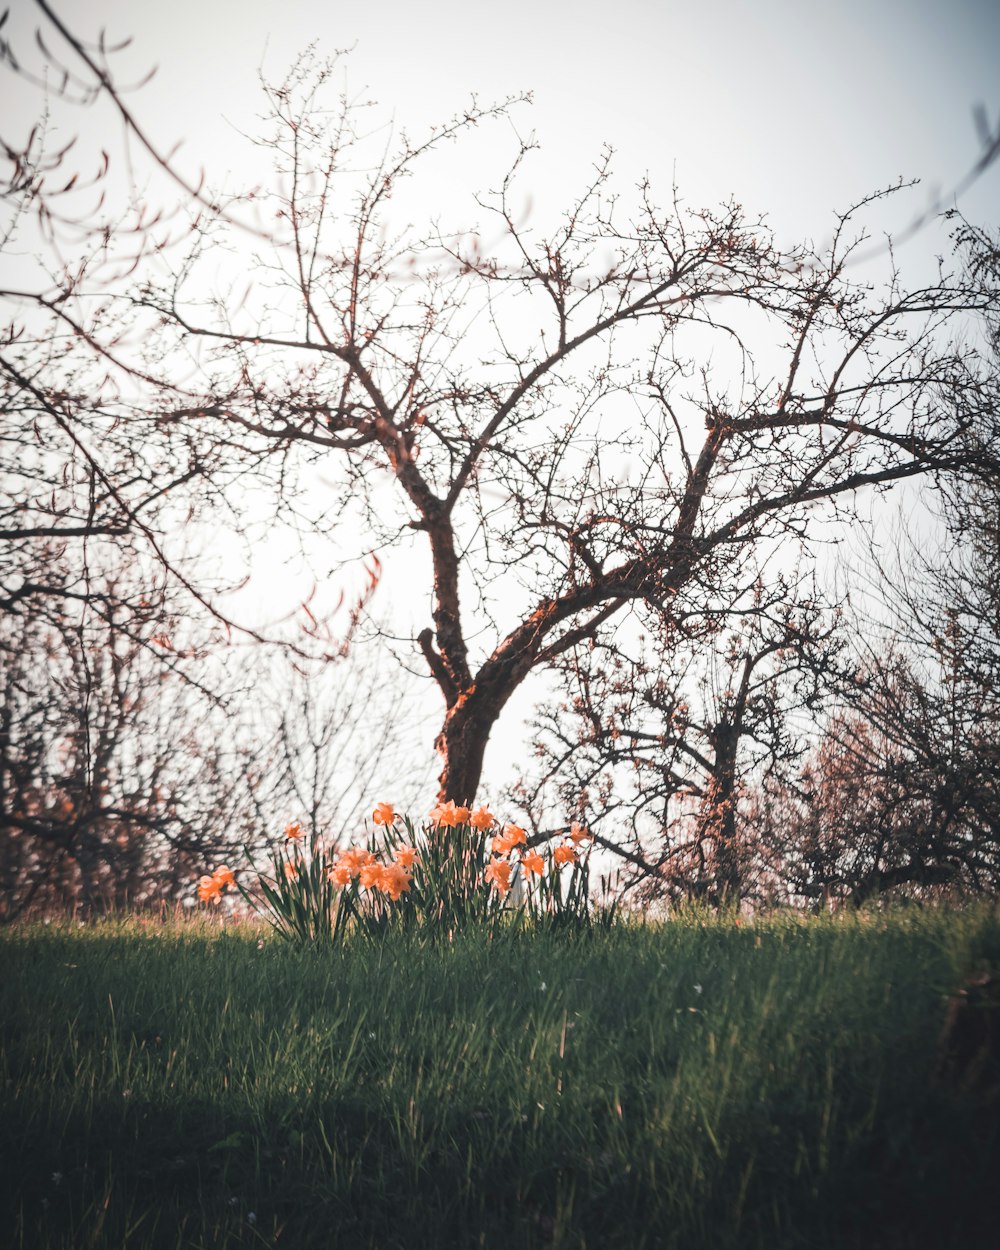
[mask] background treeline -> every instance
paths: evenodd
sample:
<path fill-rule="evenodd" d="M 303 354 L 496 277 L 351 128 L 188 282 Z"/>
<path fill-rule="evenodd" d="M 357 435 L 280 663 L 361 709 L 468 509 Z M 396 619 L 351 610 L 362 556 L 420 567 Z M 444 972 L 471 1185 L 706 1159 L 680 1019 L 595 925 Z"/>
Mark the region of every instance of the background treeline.
<path fill-rule="evenodd" d="M 625 204 L 606 153 L 561 217 L 526 223 L 516 208 L 535 144 L 517 139 L 493 191 L 472 204 L 490 229 L 459 221 L 448 234 L 428 209 L 437 153 L 518 108 L 517 99 L 460 114 L 419 141 L 376 142 L 351 99 L 326 101 L 332 66 L 308 55 L 265 93 L 270 114 L 259 147 L 274 166 L 271 182 L 241 196 L 186 183 L 149 140 L 115 83 L 112 50 L 83 42 L 47 10 L 41 67 L 0 42 L 5 72 L 61 80 L 32 124 L 3 136 L 5 272 L 0 362 L 0 917 L 63 906 L 89 911 L 178 899 L 209 861 L 276 836 L 289 818 L 304 821 L 312 838 L 353 839 L 376 798 L 421 812 L 436 752 L 439 799 L 490 799 L 540 841 L 576 818 L 593 831 L 626 898 L 822 905 L 894 894 L 994 893 L 1000 880 L 998 693 L 1000 670 L 1000 249 L 995 232 L 951 214 L 924 229 L 948 259 L 908 280 L 889 249 L 863 253 L 867 217 L 896 187 L 839 214 L 828 242 L 786 246 L 735 202 L 696 212 L 643 184 Z M 276 542 L 314 587 L 301 604 L 248 613 L 241 593 L 260 552 Z M 106 152 L 56 143 L 46 119 L 82 107 L 93 135 L 112 117 L 146 168 L 123 182 Z M 513 766 L 486 786 L 487 749 L 506 706 L 527 693 L 535 700 L 534 734 Z M 1000 145 L 984 134 L 983 169 Z"/>

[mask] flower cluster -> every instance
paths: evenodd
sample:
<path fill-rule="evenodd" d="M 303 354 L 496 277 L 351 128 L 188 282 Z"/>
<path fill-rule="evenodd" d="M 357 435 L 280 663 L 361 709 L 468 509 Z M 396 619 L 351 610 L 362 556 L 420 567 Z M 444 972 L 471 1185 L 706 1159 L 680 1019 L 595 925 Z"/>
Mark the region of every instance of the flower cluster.
<path fill-rule="evenodd" d="M 381 891 L 394 901 L 398 901 L 402 894 L 409 891 L 412 877 L 406 870 L 412 867 L 417 857 L 416 849 L 408 846 L 397 846 L 394 852 L 392 861 L 384 864 L 379 861 L 373 852 L 359 848 L 352 848 L 345 852 L 327 871 L 328 878 L 335 887 L 342 888 L 348 886 L 353 879 L 357 879 L 360 887 L 370 891 Z M 376 823 L 392 824 L 392 807 L 387 804 L 380 804 L 376 811 Z M 378 815 L 381 810 L 383 815 L 388 811 L 389 819 L 378 820 Z"/>
<path fill-rule="evenodd" d="M 587 830 L 574 822 L 563 839 L 544 856 L 530 844 L 526 830 L 512 823 L 503 824 L 484 806 L 474 808 L 450 802 L 436 804 L 421 832 L 388 802 L 379 802 L 371 813 L 372 824 L 383 831 L 379 843 L 373 838 L 367 847 L 355 845 L 331 858 L 315 840 L 307 838 L 298 821 L 284 828 L 284 846 L 272 849 L 272 876 L 258 871 L 258 883 L 252 893 L 237 885 L 231 869 L 222 866 L 199 880 L 198 899 L 218 904 L 223 889 L 235 886 L 253 908 L 265 916 L 279 933 L 296 941 L 337 940 L 347 927 L 372 927 L 380 933 L 386 923 L 421 924 L 430 921 L 447 932 L 466 923 L 495 923 L 505 912 L 505 899 L 519 880 L 530 888 L 520 900 L 532 916 L 553 914 L 564 920 L 570 915 L 585 921 L 588 913 L 588 855 L 581 856 L 581 845 L 591 840 Z M 388 908 L 407 894 L 406 908 Z M 574 869 L 568 876 L 559 872 L 568 864 Z"/>
<path fill-rule="evenodd" d="M 436 827 L 457 827 L 468 824 L 471 828 L 481 831 L 487 831 L 495 821 L 495 817 L 483 806 L 473 810 L 468 807 L 456 805 L 452 799 L 446 803 L 435 805 L 430 814 L 430 820 Z"/>
<path fill-rule="evenodd" d="M 511 887 L 511 876 L 514 864 L 509 857 L 518 849 L 519 863 L 526 880 L 530 880 L 532 874 L 540 877 L 545 873 L 545 862 L 541 854 L 528 846 L 526 830 L 513 824 L 507 824 L 501 833 L 494 835 L 491 842 L 493 856 L 484 874 L 491 886 L 504 898 Z M 569 841 L 558 845 L 552 850 L 552 862 L 556 867 L 579 862 L 578 847 L 589 839 L 589 832 L 574 821 L 568 835 Z"/>
<path fill-rule="evenodd" d="M 235 887 L 235 875 L 229 867 L 224 865 L 219 867 L 210 875 L 204 875 L 200 878 L 197 889 L 197 894 L 200 901 L 205 902 L 211 902 L 217 905 L 221 902 L 222 891 L 226 888 Z"/>

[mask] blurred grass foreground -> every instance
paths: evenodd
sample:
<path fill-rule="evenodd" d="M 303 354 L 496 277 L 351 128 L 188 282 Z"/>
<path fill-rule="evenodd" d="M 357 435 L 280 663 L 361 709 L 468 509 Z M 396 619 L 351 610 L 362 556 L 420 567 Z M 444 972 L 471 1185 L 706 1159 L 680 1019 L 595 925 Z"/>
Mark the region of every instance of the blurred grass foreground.
<path fill-rule="evenodd" d="M 247 924 L 131 919 L 88 926 L 31 924 L 0 931 L 2 1244 L 23 1250 L 212 1247 L 530 1248 L 537 1247 L 992 1247 L 1000 1243 L 996 1203 L 1000 1139 L 997 1021 L 987 975 L 1000 971 L 1000 921 L 994 909 L 909 909 L 824 918 L 782 915 L 742 922 L 691 912 L 665 922 L 572 932 L 468 930 L 445 942 L 414 935 L 347 941 L 333 950 L 299 949 Z"/>

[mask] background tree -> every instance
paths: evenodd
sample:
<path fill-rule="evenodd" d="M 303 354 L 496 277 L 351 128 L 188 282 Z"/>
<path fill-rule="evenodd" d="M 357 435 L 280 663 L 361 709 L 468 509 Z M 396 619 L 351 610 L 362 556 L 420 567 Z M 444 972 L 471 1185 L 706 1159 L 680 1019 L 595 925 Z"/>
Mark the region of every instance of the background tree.
<path fill-rule="evenodd" d="M 224 710 L 195 685 L 190 661 L 183 677 L 154 652 L 157 644 L 166 653 L 183 644 L 163 633 L 155 645 L 130 636 L 107 607 L 130 597 L 131 591 L 109 576 L 94 579 L 94 609 L 83 603 L 73 619 L 64 614 L 32 618 L 10 613 L 0 617 L 0 915 L 9 920 L 29 907 L 69 906 L 86 913 L 174 897 L 192 867 L 226 840 L 255 833 L 235 819 L 239 805 L 227 756 Z"/>
<path fill-rule="evenodd" d="M 282 83 L 267 88 L 272 127 L 261 146 L 277 160 L 273 185 L 227 201 L 198 187 L 186 187 L 194 243 L 174 267 L 164 246 L 137 256 L 133 276 L 108 297 L 99 320 L 84 306 L 85 284 L 72 285 L 59 304 L 94 350 L 107 352 L 142 393 L 143 404 L 110 403 L 137 447 L 167 435 L 191 451 L 204 492 L 228 499 L 248 479 L 271 490 L 277 513 L 336 543 L 354 521 L 364 529 L 361 547 L 424 554 L 428 582 L 413 638 L 442 696 L 440 796 L 468 801 L 477 791 L 490 734 L 515 691 L 635 608 L 659 614 L 668 634 L 673 603 L 703 595 L 706 611 L 732 565 L 766 559 L 788 537 L 807 543 L 817 524 L 851 520 L 859 494 L 925 475 L 981 472 L 994 463 L 985 408 L 990 365 L 965 337 L 969 316 L 996 313 L 998 292 L 974 265 L 907 289 L 888 253 L 881 282 L 862 280 L 853 269 L 870 200 L 838 216 L 829 246 L 781 248 L 765 225 L 732 204 L 692 211 L 674 194 L 665 209 L 643 183 L 632 215 L 615 198 L 607 153 L 559 222 L 525 221 L 519 182 L 534 145 L 521 143 L 497 191 L 477 201 L 489 229 L 404 224 L 419 204 L 419 179 L 454 141 L 514 106 L 471 107 L 421 142 L 382 140 L 350 99 L 324 107 L 332 67 L 306 58 Z M 104 66 L 43 6 L 73 47 L 78 66 L 114 102 L 132 135 L 143 137 Z M 259 247 L 252 266 L 236 240 L 249 238 Z M 396 486 L 393 505 L 376 485 L 382 474 Z"/>
<path fill-rule="evenodd" d="M 842 714 L 827 731 L 805 789 L 804 817 L 814 828 L 809 843 L 826 846 L 819 865 L 809 863 L 808 880 L 858 901 L 890 889 L 947 886 L 955 890 L 995 892 L 1000 884 L 1000 634 L 997 597 L 1000 551 L 989 523 L 996 510 L 996 494 L 980 481 L 951 500 L 943 516 L 945 539 L 935 553 L 911 540 L 897 569 L 881 569 L 872 592 L 882 620 L 855 615 L 859 662 L 854 681 L 840 687 Z M 838 854 L 829 854 L 830 839 L 816 836 L 837 825 Z M 837 815 L 838 791 L 847 785 L 839 801 L 857 815 L 850 822 Z M 782 817 L 793 843 L 802 822 Z M 975 541 L 967 529 L 978 515 Z"/>
<path fill-rule="evenodd" d="M 239 863 L 245 845 L 258 855 L 293 821 L 329 848 L 356 841 L 369 818 L 373 784 L 392 775 L 398 802 L 416 802 L 428 778 L 412 765 L 412 718 L 398 698 L 387 697 L 375 652 L 352 651 L 340 663 L 307 673 L 289 663 L 287 651 L 251 643 L 198 654 L 188 650 L 186 636 L 201 633 L 182 617 L 173 635 L 160 634 L 152 646 L 132 637 L 102 610 L 126 593 L 111 583 L 99 597 L 102 609 L 50 620 L 0 614 L 0 922 L 34 910 L 69 910 L 82 914 L 190 900 L 197 876 L 219 862 Z"/>
<path fill-rule="evenodd" d="M 193 447 L 150 428 L 137 441 L 133 424 L 143 406 L 124 358 L 123 327 L 111 330 L 113 277 L 132 262 L 133 221 L 118 219 L 119 231 L 89 215 L 94 201 L 104 200 L 107 160 L 90 175 L 68 168 L 68 146 L 53 150 L 45 125 L 38 123 L 23 136 L 3 136 L 4 219 L 0 222 L 0 249 L 8 262 L 0 300 L 0 444 L 4 448 L 0 502 L 0 611 L 29 617 L 74 612 L 87 604 L 121 626 L 150 620 L 150 597 L 139 578 L 106 580 L 99 595 L 87 586 L 87 567 L 101 564 L 101 552 L 125 553 L 132 564 L 166 571 L 176 586 L 187 584 L 179 550 L 168 551 L 166 535 L 190 519 L 193 494 L 183 492 L 200 474 Z M 109 599 L 127 589 L 135 600 Z M 184 494 L 171 513 L 169 501 Z"/>
<path fill-rule="evenodd" d="M 851 617 L 854 659 L 852 679 L 834 683 L 839 711 L 828 726 L 798 785 L 766 788 L 759 810 L 769 837 L 782 845 L 787 877 L 800 897 L 847 897 L 857 903 L 885 891 L 920 893 L 941 889 L 995 892 L 1000 882 L 1000 533 L 998 526 L 998 476 L 992 471 L 956 473 L 938 480 L 936 492 L 925 491 L 923 511 L 905 519 L 894 550 L 872 545 L 866 586 Z M 993 313 L 970 327 L 995 365 L 974 389 L 960 393 L 970 444 L 993 439 L 1000 398 L 997 368 L 1000 325 Z M 971 277 L 996 290 L 1000 276 L 996 240 L 959 222 L 958 237 L 967 247 Z"/>
<path fill-rule="evenodd" d="M 386 210 L 398 183 L 434 148 L 487 115 L 476 112 L 360 172 L 344 163 L 357 139 L 350 105 L 332 126 L 314 102 L 329 70 L 306 68 L 270 93 L 277 125 L 268 145 L 280 155 L 273 214 L 288 223 L 295 250 L 273 256 L 274 283 L 289 290 L 286 302 L 245 300 L 237 328 L 220 305 L 198 309 L 180 282 L 149 284 L 138 298 L 201 361 L 203 400 L 198 408 L 164 409 L 162 419 L 198 428 L 216 464 L 236 455 L 275 456 L 284 473 L 296 446 L 341 455 L 346 492 L 327 506 L 338 512 L 367 490 L 360 506 L 380 545 L 396 545 L 407 526 L 426 540 L 432 569 L 431 620 L 417 639 L 446 706 L 440 735 L 441 796 L 468 801 L 478 788 L 488 737 L 510 697 L 530 673 L 553 662 L 633 602 L 663 610 L 682 589 L 714 585 L 724 564 L 788 535 L 808 533 L 821 502 L 844 518 L 862 489 L 982 463 L 985 445 L 969 446 L 964 415 L 939 401 L 942 390 L 969 391 L 981 384 L 976 353 L 956 341 L 962 316 L 994 305 L 995 296 L 959 274 L 910 292 L 893 271 L 880 291 L 849 277 L 854 211 L 841 217 L 828 253 L 779 251 L 762 222 L 746 220 L 737 205 L 700 213 L 658 208 L 645 187 L 636 219 L 623 221 L 610 192 L 606 159 L 560 225 L 548 233 L 519 226 L 513 191 L 524 148 L 497 194 L 481 204 L 498 218 L 504 241 L 488 257 L 474 232 L 397 238 Z M 387 525 L 372 500 L 371 475 L 380 466 L 392 472 L 401 494 L 403 524 Z M 637 469 L 630 482 L 608 480 L 613 453 L 629 455 Z M 493 641 L 469 645 L 485 616 Z M 462 607 L 479 586 L 481 615 Z M 715 350 L 718 374 L 695 367 Z"/>
<path fill-rule="evenodd" d="M 302 816 L 302 781 L 309 778 L 314 828 L 346 837 L 361 800 L 349 742 L 363 715 L 380 747 L 368 751 L 366 778 L 384 764 L 401 737 L 385 720 L 371 665 L 350 661 L 339 675 L 332 665 L 310 684 L 309 702 L 334 718 L 306 752 L 301 740 L 307 716 L 291 717 L 291 699 L 306 704 L 305 677 L 292 666 L 297 655 L 344 657 L 346 635 L 309 611 L 269 631 L 287 644 L 285 650 L 264 647 L 260 630 L 235 624 L 220 606 L 220 592 L 233 589 L 254 533 L 244 531 L 241 507 L 217 494 L 205 454 L 179 426 L 157 423 L 147 404 L 150 387 L 162 388 L 169 370 L 162 360 L 154 375 L 136 361 L 133 329 L 117 320 L 123 281 L 140 266 L 153 229 L 181 227 L 142 218 L 142 205 L 118 206 L 106 159 L 90 178 L 73 176 L 66 146 L 54 149 L 44 124 L 3 142 L 6 219 L 0 228 L 5 263 L 0 336 L 0 702 L 0 918 L 9 920 L 29 909 L 67 907 L 86 912 L 184 897 L 207 861 L 279 833 L 293 808 Z M 93 104 L 95 92 L 75 82 L 80 104 Z M 362 598 L 378 584 L 373 572 L 357 591 Z M 184 397 L 182 371 L 167 388 Z M 245 706 L 251 677 L 256 687 L 251 707 Z"/>
<path fill-rule="evenodd" d="M 828 698 L 832 676 L 839 671 L 844 644 L 835 612 L 824 611 L 797 578 L 743 569 L 727 600 L 719 586 L 711 609 L 696 602 L 687 611 L 674 599 L 668 618 L 646 613 L 641 630 L 616 631 L 577 648 L 563 659 L 569 700 L 552 704 L 539 723 L 540 774 L 533 790 L 520 789 L 528 811 L 537 809 L 542 790 L 554 786 L 561 805 L 576 809 L 602 844 L 615 846 L 627 830 L 633 883 L 645 897 L 693 896 L 731 903 L 770 892 L 778 879 L 769 849 L 742 817 L 747 796 L 763 779 L 793 775 L 807 750 L 809 729 Z"/>

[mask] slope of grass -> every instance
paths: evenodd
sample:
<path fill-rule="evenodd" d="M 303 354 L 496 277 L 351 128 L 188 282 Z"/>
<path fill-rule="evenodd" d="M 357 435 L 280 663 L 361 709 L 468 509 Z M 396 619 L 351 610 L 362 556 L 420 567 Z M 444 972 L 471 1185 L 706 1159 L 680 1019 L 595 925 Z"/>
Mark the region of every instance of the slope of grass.
<path fill-rule="evenodd" d="M 778 917 L 743 925 L 697 917 L 589 934 L 464 934 L 451 943 L 358 942 L 322 955 L 285 946 L 249 928 L 124 922 L 85 928 L 29 926 L 0 934 L 0 1223 L 11 1246 L 24 1248 L 159 1247 L 510 1247 L 932 1247 L 995 1245 L 988 1223 L 1000 1157 L 997 1103 L 933 1079 L 946 997 L 977 964 L 1000 965 L 1000 924 L 991 912 L 911 911 L 833 920 Z"/>

